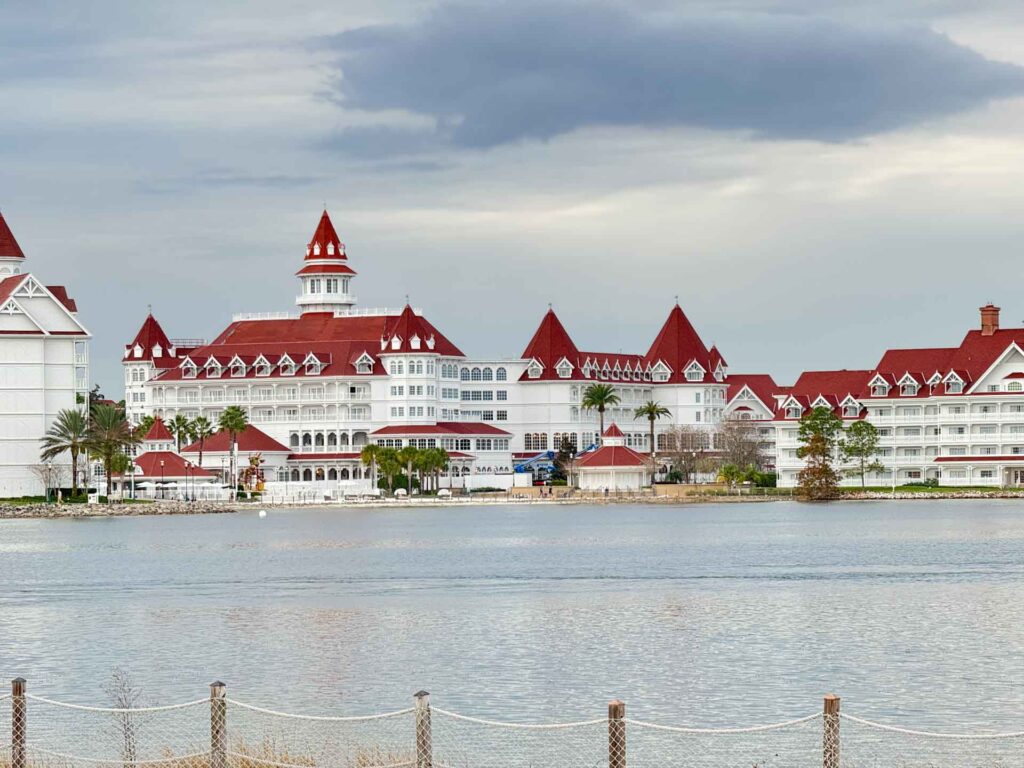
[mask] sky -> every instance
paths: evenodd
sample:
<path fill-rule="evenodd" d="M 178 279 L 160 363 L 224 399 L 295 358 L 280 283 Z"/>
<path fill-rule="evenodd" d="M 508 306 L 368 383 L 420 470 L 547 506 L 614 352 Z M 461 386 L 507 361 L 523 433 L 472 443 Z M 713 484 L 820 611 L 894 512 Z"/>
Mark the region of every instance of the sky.
<path fill-rule="evenodd" d="M 1003 307 L 1003 325 L 1021 325 L 1024 230 L 1024 5 L 1004 0 L 817 0 L 416 2 L 412 0 L 128 3 L 7 0 L 0 10 L 0 209 L 43 282 L 67 285 L 93 338 L 92 376 L 108 396 L 122 396 L 120 357 L 150 307 L 171 337 L 215 337 L 237 312 L 291 310 L 300 284 L 294 276 L 325 203 L 358 275 L 353 287 L 361 306 L 400 306 L 407 297 L 468 355 L 519 356 L 550 302 L 581 349 L 645 353 L 677 298 L 707 344 L 716 343 L 734 372 L 768 372 L 787 385 L 804 369 L 871 368 L 886 347 L 955 345 L 978 321 L 978 307 L 991 300 Z"/>

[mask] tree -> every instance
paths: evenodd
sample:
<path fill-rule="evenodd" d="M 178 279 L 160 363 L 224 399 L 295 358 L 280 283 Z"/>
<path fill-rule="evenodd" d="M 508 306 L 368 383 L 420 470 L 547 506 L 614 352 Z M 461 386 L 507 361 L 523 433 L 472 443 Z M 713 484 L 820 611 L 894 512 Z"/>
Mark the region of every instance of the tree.
<path fill-rule="evenodd" d="M 597 410 L 599 415 L 600 435 L 599 440 L 603 440 L 604 428 L 604 415 L 607 407 L 619 404 L 620 400 L 613 385 L 603 384 L 592 384 L 584 391 L 581 403 L 584 410 Z"/>
<path fill-rule="evenodd" d="M 48 463 L 65 452 L 71 454 L 72 496 L 78 496 L 78 457 L 88 448 L 89 428 L 89 421 L 85 413 L 78 409 L 67 409 L 59 411 L 53 423 L 42 439 L 41 460 Z"/>
<path fill-rule="evenodd" d="M 553 461 L 554 467 L 554 471 L 552 474 L 552 479 L 571 481 L 570 476 L 574 466 L 576 453 L 574 444 L 569 438 L 563 436 L 560 444 L 557 448 L 557 452 Z"/>
<path fill-rule="evenodd" d="M 650 400 L 634 410 L 634 419 L 646 418 L 649 422 L 650 453 L 652 466 L 651 471 L 651 484 L 654 485 L 656 468 L 655 421 L 663 417 L 671 415 L 671 411 L 656 401 Z"/>
<path fill-rule="evenodd" d="M 236 457 L 237 436 L 246 430 L 249 424 L 246 412 L 242 407 L 233 405 L 227 407 L 220 415 L 218 422 L 219 429 L 228 432 L 230 437 L 230 461 L 231 483 L 234 488 L 237 484 Z"/>
<path fill-rule="evenodd" d="M 187 417 L 182 414 L 177 414 L 167 425 L 168 429 L 174 437 L 176 442 L 176 451 L 180 453 L 183 441 L 188 442 L 192 433 L 192 423 Z"/>
<path fill-rule="evenodd" d="M 695 473 L 705 466 L 705 452 L 708 447 L 708 433 L 691 425 L 678 425 L 669 433 L 665 435 L 670 460 L 674 469 L 682 474 L 686 482 L 693 482 Z"/>
<path fill-rule="evenodd" d="M 50 499 L 51 490 L 62 487 L 66 474 L 66 465 L 60 464 L 54 464 L 50 461 L 29 467 L 32 473 L 44 487 L 46 499 Z"/>
<path fill-rule="evenodd" d="M 112 486 L 112 476 L 117 454 L 124 453 L 125 449 L 137 443 L 139 439 L 135 432 L 125 418 L 124 410 L 117 405 L 97 404 L 92 411 L 92 425 L 89 433 L 88 448 L 91 454 L 102 461 L 106 477 L 106 494 L 109 502 Z"/>
<path fill-rule="evenodd" d="M 398 451 L 400 463 L 406 466 L 406 470 L 407 490 L 410 496 L 412 495 L 412 476 L 413 466 L 417 461 L 419 457 L 419 449 L 411 445 L 407 445 Z"/>
<path fill-rule="evenodd" d="M 380 472 L 385 476 L 387 487 L 390 494 L 394 489 L 393 483 L 395 475 L 401 471 L 402 465 L 402 461 L 399 457 L 398 452 L 395 448 L 389 447 L 382 447 L 378 452 L 376 459 Z"/>
<path fill-rule="evenodd" d="M 839 476 L 833 465 L 842 431 L 842 422 L 829 407 L 815 407 L 800 420 L 798 435 L 801 446 L 797 451 L 797 456 L 805 461 L 805 465 L 798 475 L 798 489 L 801 496 L 810 500 L 826 500 L 835 496 L 839 480 Z"/>
<path fill-rule="evenodd" d="M 122 480 L 120 497 L 124 499 L 124 487 L 126 478 L 124 477 L 127 473 L 132 465 L 132 461 L 128 454 L 122 451 L 115 454 L 112 459 L 111 466 L 111 474 L 122 476 Z"/>
<path fill-rule="evenodd" d="M 724 463 L 719 470 L 719 478 L 731 487 L 742 481 L 746 476 L 746 472 L 739 465 L 732 463 Z"/>
<path fill-rule="evenodd" d="M 191 424 L 191 434 L 198 444 L 198 465 L 201 469 L 202 464 L 205 441 L 214 434 L 213 424 L 205 417 L 201 416 L 193 420 Z"/>
<path fill-rule="evenodd" d="M 381 450 L 380 445 L 369 443 L 362 447 L 360 453 L 360 457 L 363 464 L 369 466 L 371 474 L 371 487 L 376 488 L 377 478 L 377 464 L 378 456 Z"/>
<path fill-rule="evenodd" d="M 148 433 L 155 421 L 155 416 L 151 415 L 146 415 L 141 418 L 135 429 L 136 433 L 143 439 Z"/>
<path fill-rule="evenodd" d="M 720 452 L 722 461 L 726 464 L 732 464 L 745 470 L 752 466 L 759 470 L 763 464 L 763 456 L 756 426 L 752 421 L 730 418 L 721 422 L 718 427 L 716 437 L 716 447 Z"/>
<path fill-rule="evenodd" d="M 860 476 L 862 488 L 866 487 L 866 474 L 870 472 L 880 472 L 884 470 L 884 466 L 877 458 L 879 443 L 879 435 L 874 425 L 865 420 L 859 420 L 851 424 L 846 430 L 842 438 L 841 451 L 843 459 L 855 461 L 855 467 L 849 469 L 844 472 L 850 476 Z"/>
<path fill-rule="evenodd" d="M 434 491 L 439 490 L 439 483 L 440 473 L 448 469 L 450 461 L 448 453 L 445 449 L 438 447 L 427 450 L 433 456 L 432 467 L 434 478 Z"/>

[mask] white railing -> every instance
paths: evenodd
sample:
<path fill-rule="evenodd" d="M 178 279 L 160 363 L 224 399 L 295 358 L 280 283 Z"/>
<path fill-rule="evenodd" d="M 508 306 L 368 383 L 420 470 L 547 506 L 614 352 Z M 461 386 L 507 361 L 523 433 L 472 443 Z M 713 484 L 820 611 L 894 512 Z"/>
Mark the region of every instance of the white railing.
<path fill-rule="evenodd" d="M 404 308 L 373 307 L 371 308 L 354 308 L 340 309 L 334 312 L 335 317 L 377 316 L 399 316 L 404 310 Z M 413 308 L 413 313 L 418 316 L 423 314 L 422 308 Z"/>
<path fill-rule="evenodd" d="M 232 316 L 232 321 L 235 322 L 261 320 L 283 320 L 298 319 L 299 313 L 284 311 L 282 312 L 267 312 L 245 313 L 237 313 Z"/>

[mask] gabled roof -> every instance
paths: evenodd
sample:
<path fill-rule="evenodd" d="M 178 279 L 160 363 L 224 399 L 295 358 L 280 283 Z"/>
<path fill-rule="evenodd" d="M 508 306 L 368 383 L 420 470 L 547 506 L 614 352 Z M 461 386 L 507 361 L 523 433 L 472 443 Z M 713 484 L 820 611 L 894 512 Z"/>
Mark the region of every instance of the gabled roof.
<path fill-rule="evenodd" d="M 289 453 L 291 450 L 252 425 L 248 425 L 246 429 L 237 436 L 237 448 L 239 453 L 269 453 L 278 452 Z M 203 454 L 230 452 L 231 439 L 229 433 L 222 430 L 205 439 L 203 446 Z M 196 442 L 182 449 L 183 453 L 198 453 L 200 443 Z"/>
<path fill-rule="evenodd" d="M 664 362 L 671 370 L 669 381 L 676 383 L 686 383 L 685 370 L 694 361 L 704 369 L 706 381 L 713 375 L 715 365 L 708 350 L 692 325 L 677 303 L 673 308 L 652 345 L 644 357 L 646 364 L 653 365 L 660 361 Z"/>
<path fill-rule="evenodd" d="M 54 285 L 56 286 L 45 286 L 61 304 L 71 313 L 77 313 L 77 305 L 74 299 L 68 295 L 67 290 L 64 286 Z"/>
<path fill-rule="evenodd" d="M 417 315 L 410 305 L 407 303 L 400 315 L 388 319 L 381 337 L 381 343 L 380 354 L 399 352 L 438 352 L 438 336 L 433 329 L 421 316 Z M 393 346 L 393 341 L 396 337 L 400 342 L 397 348 Z M 413 338 L 419 341 L 418 349 L 413 347 Z"/>
<path fill-rule="evenodd" d="M 553 310 L 549 308 L 523 353 L 521 358 L 538 361 L 543 367 L 540 379 L 560 379 L 555 368 L 558 361 L 564 358 L 574 364 L 573 373 L 582 378 L 581 368 L 579 364 L 580 353 L 563 325 Z"/>
<path fill-rule="evenodd" d="M 774 411 L 776 403 L 775 395 L 782 394 L 783 388 L 779 387 L 771 375 L 767 374 L 728 374 L 727 402 L 732 402 L 746 386 L 767 409 Z"/>
<path fill-rule="evenodd" d="M 604 437 L 621 438 L 625 436 L 621 430 L 616 423 L 612 422 L 610 426 L 606 428 L 603 434 Z"/>
<path fill-rule="evenodd" d="M 849 395 L 859 399 L 867 389 L 869 380 L 874 376 L 873 371 L 863 370 L 835 370 L 831 371 L 810 371 L 802 373 L 793 386 L 789 390 L 788 395 L 775 419 L 785 419 L 784 408 L 794 401 L 806 410 L 813 407 L 812 403 L 822 395 L 838 416 L 842 416 L 840 404 Z"/>
<path fill-rule="evenodd" d="M 174 438 L 160 417 L 156 417 L 147 433 L 143 438 L 143 441 L 173 442 Z"/>
<path fill-rule="evenodd" d="M 0 214 L 0 258 L 25 258 L 24 254 L 21 248 L 1 213 Z"/>

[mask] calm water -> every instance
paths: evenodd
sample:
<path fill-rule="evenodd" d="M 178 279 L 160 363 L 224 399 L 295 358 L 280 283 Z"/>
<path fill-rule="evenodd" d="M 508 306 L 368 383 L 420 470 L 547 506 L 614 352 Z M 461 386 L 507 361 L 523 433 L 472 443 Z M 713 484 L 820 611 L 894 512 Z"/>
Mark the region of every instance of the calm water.
<path fill-rule="evenodd" d="M 438 706 L 515 721 L 602 716 L 608 698 L 625 698 L 632 716 L 676 723 L 743 724 L 778 720 L 817 711 L 822 693 L 835 689 L 849 712 L 921 725 L 1024 725 L 1024 505 L 1018 501 L 877 503 L 813 506 L 790 503 L 685 507 L 498 507 L 419 510 L 273 511 L 263 520 L 255 514 L 69 521 L 0 521 L 0 677 L 27 676 L 31 692 L 86 703 L 108 703 L 101 689 L 116 665 L 131 671 L 149 705 L 202 697 L 210 680 L 222 678 L 236 698 L 305 712 L 362 713 L 406 706 L 415 690 L 427 688 Z"/>

